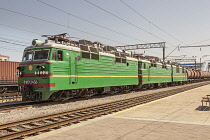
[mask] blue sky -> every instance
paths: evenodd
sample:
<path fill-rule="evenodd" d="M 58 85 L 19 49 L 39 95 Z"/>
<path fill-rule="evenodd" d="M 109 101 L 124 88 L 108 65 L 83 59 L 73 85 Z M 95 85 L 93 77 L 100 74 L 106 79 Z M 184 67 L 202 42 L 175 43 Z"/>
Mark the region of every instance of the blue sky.
<path fill-rule="evenodd" d="M 122 0 L 146 18 L 159 27 L 177 39 L 175 39 L 154 26 L 150 23 L 134 12 L 119 0 L 87 0 L 102 8 L 136 26 L 133 26 L 95 7 L 84 0 L 40 0 L 63 10 L 68 13 L 62 12 L 46 5 L 36 0 L 0 0 L 0 54 L 10 56 L 10 61 L 21 61 L 22 53 L 25 47 L 17 44 L 26 45 L 30 45 L 33 39 L 40 39 L 44 41 L 44 38 L 40 38 L 42 34 L 52 34 L 67 33 L 71 36 L 86 39 L 92 41 L 97 41 L 114 46 L 133 44 L 160 42 L 166 42 L 166 54 L 169 54 L 177 45 L 186 45 L 190 44 L 197 45 L 210 44 L 210 7 L 210 0 L 126 0 Z M 179 50 L 177 49 L 170 55 L 174 56 L 181 55 L 187 55 L 187 57 L 195 56 L 199 59 L 204 55 L 209 55 L 210 47 L 206 47 L 201 49 L 199 48 L 188 48 Z M 137 52 L 155 56 L 162 57 L 162 49 L 151 49 L 149 50 L 138 50 Z M 126 37 L 111 31 L 92 24 L 67 14 L 70 13 L 79 17 L 95 23 L 102 26 L 128 36 Z M 11 10 L 47 21 L 43 21 L 10 12 L 7 10 Z M 16 43 L 16 44 L 12 44 L 3 42 L 1 41 L 6 41 Z M 203 59 L 210 59 L 210 57 L 204 57 Z M 57 24 L 48 23 L 52 22 Z M 91 34 L 97 35 L 95 36 L 89 34 Z"/>

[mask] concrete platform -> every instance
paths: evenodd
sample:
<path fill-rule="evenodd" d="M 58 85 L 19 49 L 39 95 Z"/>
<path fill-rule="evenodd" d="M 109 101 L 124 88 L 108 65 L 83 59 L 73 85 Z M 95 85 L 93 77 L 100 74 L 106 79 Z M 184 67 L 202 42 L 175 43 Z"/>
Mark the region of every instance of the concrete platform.
<path fill-rule="evenodd" d="M 184 92 L 165 98 L 142 105 L 137 106 L 117 113 L 105 116 L 76 124 L 36 136 L 28 138 L 26 139 L 35 140 L 59 140 L 57 139 L 64 140 L 162 140 L 193 139 L 210 139 L 210 110 L 207 106 L 205 111 L 200 111 L 201 102 L 201 98 L 205 96 L 210 93 L 210 84 L 205 86 L 201 87 Z"/>

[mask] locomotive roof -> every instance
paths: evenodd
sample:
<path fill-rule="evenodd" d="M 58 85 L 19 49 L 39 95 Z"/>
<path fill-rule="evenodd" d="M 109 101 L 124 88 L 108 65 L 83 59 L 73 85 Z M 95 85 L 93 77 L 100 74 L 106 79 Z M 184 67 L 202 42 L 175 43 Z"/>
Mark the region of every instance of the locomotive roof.
<path fill-rule="evenodd" d="M 51 42 L 46 42 L 48 43 L 40 43 L 40 44 L 36 46 L 32 46 L 34 45 L 25 48 L 25 51 L 30 50 L 35 48 L 39 49 L 37 48 L 43 48 L 41 49 L 46 48 L 55 48 L 68 50 L 75 51 L 79 52 L 82 51 L 79 47 L 77 47 L 69 45 L 55 43 Z M 104 52 L 99 52 L 99 54 L 104 56 L 115 57 L 115 55 L 110 53 Z M 126 56 L 126 59 L 129 60 L 134 61 L 138 61 L 138 59 Z"/>

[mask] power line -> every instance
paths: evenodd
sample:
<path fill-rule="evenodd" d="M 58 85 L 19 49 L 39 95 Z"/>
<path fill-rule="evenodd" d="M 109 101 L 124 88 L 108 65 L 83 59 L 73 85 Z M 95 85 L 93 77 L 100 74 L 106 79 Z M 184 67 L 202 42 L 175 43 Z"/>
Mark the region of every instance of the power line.
<path fill-rule="evenodd" d="M 11 39 L 0 37 L 2 39 L 11 41 L 20 43 L 27 44 L 31 44 L 29 42 L 25 42 L 17 40 Z"/>
<path fill-rule="evenodd" d="M 97 5 L 87 0 L 83 0 L 86 2 L 99 9 L 119 19 L 120 19 L 120 20 L 125 22 L 128 23 L 128 24 L 133 26 L 151 35 L 163 41 L 165 41 L 165 40 L 150 32 L 132 23 L 114 14 L 110 12 L 105 9 L 104 9 Z M 169 44 L 175 47 L 175 45 L 174 45 L 169 42 L 166 42 Z"/>
<path fill-rule="evenodd" d="M 0 49 L 5 49 L 9 51 L 12 50 L 10 51 L 15 51 L 21 53 L 23 53 L 23 51 L 22 51 L 8 47 L 6 46 L 7 47 L 2 47 L 1 45 Z"/>
<path fill-rule="evenodd" d="M 156 27 L 157 28 L 171 37 L 180 42 L 183 43 L 183 42 L 178 39 L 164 30 L 155 24 L 151 21 L 149 20 L 144 16 L 137 11 L 129 5 L 122 0 L 120 0 L 121 2 L 133 11 L 147 21 L 152 25 Z"/>
<path fill-rule="evenodd" d="M 91 2 L 87 0 L 83 0 L 90 4 L 94 6 L 95 7 L 96 7 L 101 10 L 119 19 L 137 28 L 149 34 L 150 34 L 155 37 L 163 41 L 165 41 L 163 39 L 152 33 L 134 24 L 116 15 L 102 8 Z"/>
<path fill-rule="evenodd" d="M 18 12 L 3 8 L 0 8 L 2 10 L 3 10 L 17 14 L 28 17 L 34 19 L 42 21 L 56 25 L 72 29 L 73 30 L 88 34 L 94 36 L 105 39 L 106 40 L 107 40 L 118 43 L 123 44 L 125 43 L 120 42 L 110 39 L 100 36 L 95 34 L 80 30 L 81 29 L 78 29 L 68 26 L 58 23 L 50 21 L 36 17 L 29 15 Z"/>
<path fill-rule="evenodd" d="M 207 40 L 203 40 L 189 44 L 190 45 L 191 45 L 204 42 L 209 41 L 210 41 L 210 39 L 205 39 Z"/>
<path fill-rule="evenodd" d="M 143 41 L 129 36 L 116 31 L 103 26 L 88 20 L 75 15 L 64 10 L 49 4 L 49 3 L 44 2 L 40 0 L 37 0 L 37 1 L 50 7 L 62 12 L 68 14 L 66 15 L 70 15 L 74 17 L 87 22 L 95 25 L 108 30 L 113 32 L 127 37 L 135 40 L 141 41 Z"/>
<path fill-rule="evenodd" d="M 171 37 L 176 40 L 184 44 L 185 44 L 185 43 L 181 41 L 172 35 L 161 28 L 148 19 L 133 8 L 122 0 L 120 0 L 121 2 L 133 11 L 147 21 L 152 25 L 156 27 L 157 28 Z M 171 54 L 178 48 L 176 46 L 175 49 L 174 49 L 168 54 L 166 58 Z M 169 43 L 170 44 L 174 46 L 173 44 Z"/>
<path fill-rule="evenodd" d="M 15 29 L 27 32 L 35 34 L 43 35 L 42 34 L 35 32 L 23 29 L 11 26 L 2 24 L 0 24 L 1 26 L 5 26 L 6 27 Z"/>
<path fill-rule="evenodd" d="M 119 43 L 120 43 L 122 42 L 118 42 L 114 40 L 110 39 L 100 36 L 90 33 L 83 31 L 80 30 L 75 28 L 69 27 L 65 25 L 57 23 L 43 19 L 35 17 L 25 14 L 24 14 L 14 11 L 3 8 L 0 8 L 2 10 L 4 10 L 14 13 L 24 16 L 39 20 L 53 24 L 69 28 L 74 30 L 88 34 L 102 38 L 108 40 Z M 0 25 L 8 27 L 13 28 L 24 31 L 33 33 L 40 34 L 40 33 L 33 32 L 26 30 L 18 28 L 16 28 L 11 26 L 0 24 Z"/>
<path fill-rule="evenodd" d="M 15 45 L 24 46 L 29 46 L 27 45 L 26 45 L 15 43 L 9 41 L 1 40 L 0 41 L 1 42 L 11 44 Z"/>
<path fill-rule="evenodd" d="M 176 40 L 180 42 L 181 43 L 186 44 L 184 42 L 178 39 L 163 29 L 158 26 L 148 19 L 133 8 L 122 0 L 120 0 L 121 2 L 133 11 L 147 21 L 152 25 L 156 27 L 157 28 L 171 37 Z M 174 49 L 168 54 L 166 58 L 175 51 L 178 47 L 174 47 L 176 48 Z M 169 43 L 170 44 L 174 46 L 173 44 Z M 189 53 L 188 51 L 187 53 Z M 192 54 L 191 52 L 190 54 Z"/>
<path fill-rule="evenodd" d="M 102 28 L 110 31 L 121 35 L 135 40 L 141 41 L 145 43 L 146 43 L 146 42 L 132 37 L 127 35 L 111 29 L 101 25 L 93 22 L 89 20 L 83 18 L 73 14 L 65 11 L 61 9 L 47 3 L 40 0 L 37 0 L 37 1 L 50 7 L 58 10 L 62 12 L 68 14 L 66 15 L 70 15 L 74 17 L 87 22 Z"/>
<path fill-rule="evenodd" d="M 23 39 L 24 40 L 28 40 L 28 39 L 20 37 L 10 35 L 6 34 L 0 33 L 2 35 L 11 37 L 16 38 Z"/>

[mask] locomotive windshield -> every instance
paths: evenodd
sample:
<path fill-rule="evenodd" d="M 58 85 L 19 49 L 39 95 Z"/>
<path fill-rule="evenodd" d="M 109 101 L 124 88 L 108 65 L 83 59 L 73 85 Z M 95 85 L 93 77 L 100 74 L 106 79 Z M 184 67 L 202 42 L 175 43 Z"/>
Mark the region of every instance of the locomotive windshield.
<path fill-rule="evenodd" d="M 43 60 L 46 59 L 44 60 L 48 59 L 49 50 L 36 50 L 34 56 L 34 60 Z"/>
<path fill-rule="evenodd" d="M 21 61 L 25 61 L 38 60 L 47 60 L 48 59 L 49 51 L 50 50 L 36 50 L 34 51 L 28 51 L 24 53 L 23 60 Z"/>
<path fill-rule="evenodd" d="M 29 52 L 25 52 L 23 57 L 23 61 L 28 61 L 32 60 L 33 56 L 33 52 L 31 51 L 27 51 Z"/>

